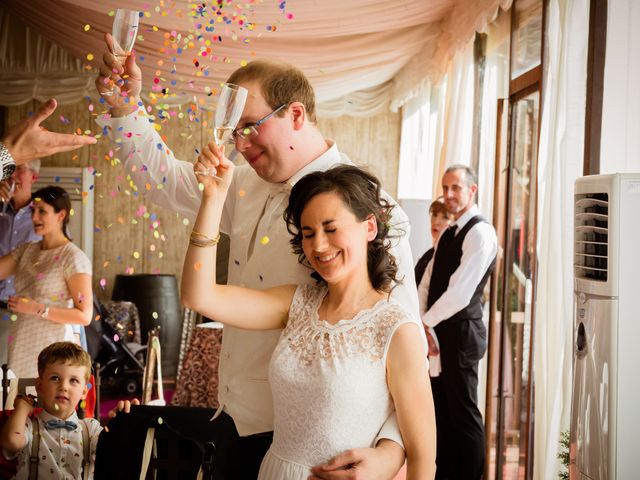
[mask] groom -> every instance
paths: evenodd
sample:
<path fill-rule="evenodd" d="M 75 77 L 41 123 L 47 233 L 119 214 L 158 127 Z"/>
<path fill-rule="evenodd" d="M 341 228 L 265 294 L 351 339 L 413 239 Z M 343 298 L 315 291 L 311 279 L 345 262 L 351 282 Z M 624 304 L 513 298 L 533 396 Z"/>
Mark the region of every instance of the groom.
<path fill-rule="evenodd" d="M 289 244 L 290 237 L 282 216 L 287 203 L 289 187 L 306 174 L 350 161 L 333 142 L 324 138 L 316 126 L 315 94 L 306 76 L 294 66 L 266 61 L 254 61 L 234 72 L 227 81 L 248 88 L 248 96 L 235 138 L 235 146 L 249 164 L 236 168 L 223 213 L 221 228 L 231 239 L 227 283 L 256 288 L 264 288 L 284 284 L 312 283 L 308 269 L 300 265 Z M 111 117 L 99 119 L 99 123 L 110 130 L 112 137 L 120 141 L 125 168 L 142 191 L 147 191 L 150 201 L 195 220 L 201 196 L 191 163 L 178 160 L 166 146 L 138 105 L 141 86 L 141 72 L 131 55 L 122 66 L 107 52 L 96 85 L 101 94 L 117 83 L 127 95 L 103 96 L 111 107 Z M 228 433 L 239 437 L 241 446 L 231 478 L 256 478 L 261 461 L 272 440 L 272 398 L 267 379 L 268 363 L 281 331 L 256 332 L 225 326 L 220 362 L 219 381 L 219 399 L 224 415 L 230 415 L 236 430 Z M 318 478 L 354 478 L 389 479 L 395 475 L 405 460 L 397 423 L 392 415 L 383 429 L 375 448 L 353 449 L 312 470 Z M 407 234 L 391 250 L 399 262 L 400 276 L 405 281 L 394 290 L 394 297 L 417 314 L 417 298 L 412 269 L 412 259 L 408 241 L 408 218 L 396 207 L 394 219 Z M 162 185 L 162 188 L 143 189 L 145 184 Z"/>

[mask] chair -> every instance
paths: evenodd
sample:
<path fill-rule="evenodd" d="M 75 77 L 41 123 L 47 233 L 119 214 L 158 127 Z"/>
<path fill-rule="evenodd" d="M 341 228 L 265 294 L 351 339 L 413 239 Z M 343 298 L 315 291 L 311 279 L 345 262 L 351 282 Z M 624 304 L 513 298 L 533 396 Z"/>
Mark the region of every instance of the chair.
<path fill-rule="evenodd" d="M 149 331 L 148 336 L 147 353 L 143 378 L 143 382 L 142 405 L 148 405 L 165 406 L 166 402 L 164 397 L 161 363 L 160 326 Z M 155 373 L 157 369 L 157 388 L 158 398 L 151 401 Z"/>
<path fill-rule="evenodd" d="M 232 426 L 230 416 L 221 416 L 212 421 L 215 410 L 190 407 L 148 406 L 132 406 L 130 414 L 116 416 L 109 424 L 109 428 L 100 435 L 98 442 L 94 478 L 96 480 L 110 480 L 116 478 L 124 480 L 138 480 L 142 478 L 159 480 L 182 479 L 197 479 L 199 470 L 203 480 L 224 480 L 237 478 L 237 472 L 233 472 L 229 463 L 230 453 L 238 448 L 237 439 L 226 434 Z"/>
<path fill-rule="evenodd" d="M 24 393 L 36 394 L 35 388 L 36 380 L 35 378 L 17 378 L 9 368 L 7 364 L 2 364 L 2 410 L 8 410 L 13 409 L 13 403 L 15 398 L 18 393 Z"/>

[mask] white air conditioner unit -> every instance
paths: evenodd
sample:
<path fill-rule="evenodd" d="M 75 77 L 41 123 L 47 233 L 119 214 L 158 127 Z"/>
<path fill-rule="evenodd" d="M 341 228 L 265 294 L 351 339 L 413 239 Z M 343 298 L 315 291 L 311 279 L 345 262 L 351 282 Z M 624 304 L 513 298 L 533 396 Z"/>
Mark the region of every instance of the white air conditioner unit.
<path fill-rule="evenodd" d="M 636 302 L 640 296 L 640 174 L 590 175 L 578 179 L 575 186 L 574 273 L 575 304 L 574 311 L 573 384 L 570 441 L 570 478 L 578 480 L 640 479 L 640 451 L 638 447 L 638 435 L 640 430 L 640 310 Z"/>

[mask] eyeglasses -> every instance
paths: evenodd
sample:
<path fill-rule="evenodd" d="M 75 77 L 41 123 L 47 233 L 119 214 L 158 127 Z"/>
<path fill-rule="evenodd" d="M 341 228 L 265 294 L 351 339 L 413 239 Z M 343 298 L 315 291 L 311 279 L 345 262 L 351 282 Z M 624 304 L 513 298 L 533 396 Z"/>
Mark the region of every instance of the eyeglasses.
<path fill-rule="evenodd" d="M 248 140 L 255 137 L 259 134 L 258 127 L 264 123 L 270 118 L 281 110 L 287 106 L 287 104 L 283 104 L 264 117 L 252 124 L 248 124 L 241 127 L 237 128 L 232 132 L 231 137 L 233 141 L 236 141 L 241 138 L 241 139 Z"/>

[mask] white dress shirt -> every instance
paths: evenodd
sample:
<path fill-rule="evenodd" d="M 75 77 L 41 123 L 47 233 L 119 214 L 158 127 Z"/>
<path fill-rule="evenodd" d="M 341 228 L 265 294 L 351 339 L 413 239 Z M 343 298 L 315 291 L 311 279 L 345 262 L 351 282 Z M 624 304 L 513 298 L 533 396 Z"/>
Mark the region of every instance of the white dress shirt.
<path fill-rule="evenodd" d="M 497 253 L 497 239 L 494 227 L 486 222 L 479 222 L 467 232 L 462 245 L 462 255 L 460 264 L 449 280 L 448 288 L 432 306 L 427 310 L 428 291 L 439 240 L 436 242 L 434 256 L 427 266 L 418 288 L 418 294 L 421 319 L 435 337 L 435 332 L 433 328 L 441 322 L 451 317 L 468 305 L 477 287 Z M 479 214 L 479 208 L 475 204 L 452 225 L 457 225 L 456 236 L 462 230 L 469 220 Z M 439 356 L 430 358 L 431 375 L 436 377 L 440 370 L 440 360 Z"/>
<path fill-rule="evenodd" d="M 236 167 L 224 207 L 220 229 L 231 237 L 227 283 L 255 288 L 267 288 L 284 284 L 302 284 L 316 282 L 310 276 L 312 270 L 299 264 L 289 242 L 290 238 L 282 214 L 287 203 L 275 199 L 281 190 L 289 188 L 305 175 L 315 171 L 323 171 L 337 164 L 352 164 L 347 156 L 339 152 L 335 143 L 328 141 L 328 150 L 293 176 L 285 185 L 268 183 L 260 178 L 249 165 Z M 136 185 L 154 203 L 177 212 L 190 219 L 195 219 L 200 205 L 200 194 L 191 162 L 177 160 L 166 146 L 146 117 L 133 113 L 126 117 L 108 119 L 103 117 L 97 121 L 103 127 L 110 126 L 113 139 L 122 142 L 120 156 Z M 271 393 L 267 380 L 269 361 L 282 330 L 251 331 L 225 326 L 219 368 L 219 400 L 225 411 L 233 418 L 239 433 L 243 436 L 273 430 L 273 410 Z M 393 290 L 392 296 L 418 317 L 418 302 L 413 271 L 412 258 L 408 240 L 410 227 L 407 215 L 397 205 L 392 214 L 393 225 L 407 233 L 401 238 L 393 241 L 392 253 L 399 263 L 399 276 L 404 282 Z M 272 210 L 274 201 L 278 202 L 277 211 L 267 214 L 277 216 L 280 221 L 274 222 L 262 217 Z M 384 435 L 402 444 L 399 435 Z M 150 190 L 143 188 L 148 182 L 151 186 Z"/>
<path fill-rule="evenodd" d="M 77 427 L 73 430 L 69 431 L 63 428 L 48 430 L 44 427 L 46 422 L 58 418 L 43 410 L 36 417 L 39 423 L 40 441 L 38 471 L 38 478 L 46 478 L 62 480 L 82 479 L 84 450 L 81 421 L 87 423 L 90 445 L 89 479 L 93 477 L 97 444 L 102 427 L 98 421 L 94 419 L 79 420 L 75 411 L 67 420 L 76 423 Z M 7 459 L 18 458 L 16 480 L 28 480 L 30 471 L 29 463 L 33 441 L 32 422 L 29 417 L 26 422 L 25 436 L 26 442 L 22 450 L 12 456 L 3 451 L 3 453 Z"/>

